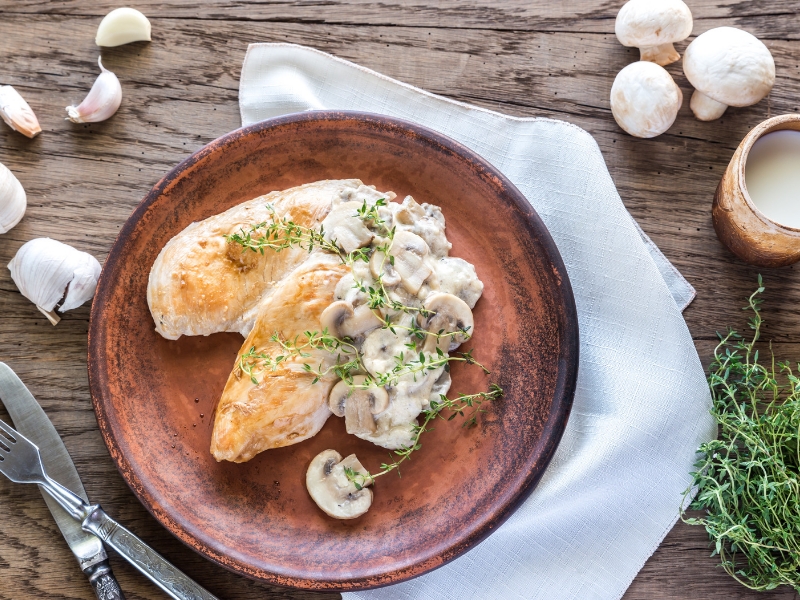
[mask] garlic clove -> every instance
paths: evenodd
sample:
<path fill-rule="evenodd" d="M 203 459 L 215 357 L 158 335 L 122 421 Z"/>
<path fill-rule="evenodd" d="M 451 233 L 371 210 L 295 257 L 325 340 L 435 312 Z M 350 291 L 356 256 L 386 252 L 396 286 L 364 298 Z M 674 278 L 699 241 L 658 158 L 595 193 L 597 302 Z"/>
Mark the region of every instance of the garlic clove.
<path fill-rule="evenodd" d="M 29 105 L 15 89 L 11 86 L 0 86 L 0 116 L 13 130 L 18 131 L 29 138 L 33 138 L 41 132 L 41 128 L 37 118 Z"/>
<path fill-rule="evenodd" d="M 122 95 L 121 85 L 116 75 L 102 66 L 101 58 L 98 56 L 98 64 L 102 72 L 95 81 L 89 93 L 80 105 L 66 107 L 69 120 L 75 123 L 88 123 L 104 121 L 112 116 L 120 106 Z"/>
<path fill-rule="evenodd" d="M 93 256 L 50 238 L 38 238 L 28 242 L 21 247 L 8 265 L 13 280 L 23 295 L 34 303 L 41 312 L 46 315 L 54 326 L 60 319 L 55 312 L 57 304 L 64 299 L 58 311 L 64 312 L 78 307 L 93 297 L 101 270 L 100 264 Z"/>
<path fill-rule="evenodd" d="M 27 205 L 26 194 L 21 184 L 11 171 L 0 163 L 0 234 L 4 234 L 17 225 L 24 215 Z"/>
<path fill-rule="evenodd" d="M 151 41 L 151 25 L 148 19 L 138 10 L 126 7 L 122 7 L 112 11 L 105 16 L 99 25 L 95 41 L 98 46 L 113 47 L 137 41 Z"/>

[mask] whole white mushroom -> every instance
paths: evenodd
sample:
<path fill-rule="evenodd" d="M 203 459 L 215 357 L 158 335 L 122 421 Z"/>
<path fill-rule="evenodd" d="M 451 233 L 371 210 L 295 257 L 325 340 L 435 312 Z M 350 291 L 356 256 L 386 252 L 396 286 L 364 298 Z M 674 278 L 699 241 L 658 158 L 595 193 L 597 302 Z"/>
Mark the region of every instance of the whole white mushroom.
<path fill-rule="evenodd" d="M 616 17 L 615 32 L 618 39 L 624 46 L 640 48 L 640 60 L 653 62 L 662 66 L 675 62 L 680 59 L 680 55 L 674 48 L 673 43 L 686 39 L 691 33 L 693 25 L 691 12 L 686 4 L 681 0 L 630 0 L 622 8 Z"/>
<path fill-rule="evenodd" d="M 689 105 L 697 119 L 704 121 L 714 120 L 722 116 L 728 106 L 744 107 L 757 103 L 769 93 L 775 81 L 775 65 L 772 55 L 765 45 L 753 35 L 740 29 L 729 27 L 719 27 L 708 31 L 697 37 L 686 49 L 683 64 L 685 75 L 695 88 Z"/>
<path fill-rule="evenodd" d="M 656 137 L 669 129 L 674 122 L 683 100 L 682 92 L 664 68 L 652 62 L 640 61 L 627 66 L 619 72 L 612 86 L 610 100 L 612 114 L 620 127 L 633 136 L 644 138 Z"/>

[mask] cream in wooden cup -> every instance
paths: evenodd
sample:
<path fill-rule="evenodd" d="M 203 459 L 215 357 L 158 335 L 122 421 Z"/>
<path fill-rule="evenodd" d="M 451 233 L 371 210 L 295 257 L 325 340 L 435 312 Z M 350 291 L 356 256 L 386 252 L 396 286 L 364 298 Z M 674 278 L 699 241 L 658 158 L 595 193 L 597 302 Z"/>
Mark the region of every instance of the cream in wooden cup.
<path fill-rule="evenodd" d="M 746 262 L 759 266 L 778 267 L 800 261 L 800 114 L 790 114 L 771 118 L 756 126 L 741 142 L 730 162 L 716 191 L 712 212 L 714 226 L 719 238 L 729 249 Z"/>

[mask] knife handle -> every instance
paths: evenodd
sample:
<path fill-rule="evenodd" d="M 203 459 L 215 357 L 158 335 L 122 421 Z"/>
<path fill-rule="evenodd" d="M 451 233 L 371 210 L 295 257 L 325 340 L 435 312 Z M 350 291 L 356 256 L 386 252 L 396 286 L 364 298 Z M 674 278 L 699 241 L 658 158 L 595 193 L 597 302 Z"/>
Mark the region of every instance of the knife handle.
<path fill-rule="evenodd" d="M 99 506 L 95 505 L 90 508 L 90 512 L 82 524 L 83 529 L 96 535 L 112 548 L 171 597 L 177 600 L 219 600 L 175 567 L 136 536 L 111 518 Z"/>
<path fill-rule="evenodd" d="M 107 558 L 84 569 L 84 573 L 88 578 L 97 596 L 98 600 L 126 600 L 117 581 L 114 576 Z"/>

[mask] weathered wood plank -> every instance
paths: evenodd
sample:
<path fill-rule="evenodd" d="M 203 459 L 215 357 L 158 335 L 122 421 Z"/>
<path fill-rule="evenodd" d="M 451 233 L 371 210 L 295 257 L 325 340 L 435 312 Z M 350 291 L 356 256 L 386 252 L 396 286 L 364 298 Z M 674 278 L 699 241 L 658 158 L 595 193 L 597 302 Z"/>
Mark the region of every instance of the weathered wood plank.
<path fill-rule="evenodd" d="M 63 121 L 63 107 L 84 97 L 97 73 L 93 32 L 111 3 L 0 1 L 0 50 L 6 63 L 0 82 L 16 85 L 37 112 L 46 132 L 31 142 L 0 125 L 0 160 L 15 171 L 28 192 L 30 207 L 21 225 L 0 238 L 0 265 L 5 265 L 23 241 L 47 234 L 104 258 L 125 218 L 156 181 L 174 165 L 207 142 L 239 125 L 237 98 L 239 71 L 248 42 L 284 41 L 311 45 L 439 94 L 519 116 L 562 118 L 586 128 L 598 141 L 625 205 L 699 292 L 685 316 L 706 365 L 709 360 L 714 332 L 728 325 L 744 326 L 740 305 L 755 286 L 756 269 L 744 266 L 718 244 L 710 224 L 710 200 L 723 169 L 743 134 L 768 115 L 798 110 L 800 90 L 800 45 L 790 17 L 799 7 L 798 2 L 750 3 L 691 2 L 698 32 L 719 24 L 738 25 L 768 38 L 778 66 L 778 81 L 770 99 L 750 108 L 732 110 L 718 123 L 698 123 L 687 110 L 690 88 L 677 64 L 669 67 L 687 97 L 674 129 L 655 140 L 636 140 L 621 132 L 609 114 L 608 95 L 615 72 L 636 58 L 636 51 L 619 46 L 612 32 L 618 3 L 519 1 L 370 2 L 160 3 L 148 1 L 137 4 L 153 20 L 154 42 L 102 50 L 104 63 L 122 79 L 125 97 L 120 113 L 106 123 L 82 127 Z M 88 307 L 73 311 L 55 329 L 18 293 L 5 268 L 0 268 L 0 358 L 21 374 L 61 432 L 92 497 L 212 591 L 225 598 L 278 597 L 309 598 L 318 596 L 271 589 L 234 576 L 194 555 L 166 533 L 135 499 L 116 471 L 100 438 L 88 395 L 85 366 Z M 91 592 L 58 535 L 37 492 L 0 481 L 0 504 L 17 508 L 0 521 L 0 575 L 0 598 L 41 597 L 91 598 Z M 678 524 L 636 580 L 625 598 L 790 598 L 793 593 L 752 594 L 713 568 L 703 530 Z M 800 282 L 795 268 L 767 271 L 766 335 L 782 342 L 789 358 L 800 358 Z M 161 596 L 118 559 L 113 563 L 129 598 Z"/>
<path fill-rule="evenodd" d="M 232 2 L 216 1 L 211 2 L 142 0 L 136 6 L 147 15 L 188 19 L 245 21 L 290 22 L 308 25 L 370 25 L 454 29 L 468 28 L 513 31 L 541 31 L 595 33 L 613 33 L 614 19 L 625 0 L 609 0 L 594 2 L 575 0 L 556 2 L 545 0 L 440 0 L 433 2 L 422 0 L 346 0 L 342 1 L 310 0 L 267 0 L 256 3 L 240 0 Z M 761 37 L 772 39 L 797 39 L 798 32 L 791 18 L 797 13 L 793 0 L 779 0 L 771 2 L 717 2 L 713 0 L 694 0 L 689 3 L 695 23 L 694 35 L 723 24 L 744 28 Z M 21 0 L 1 9 L 7 13 L 66 15 L 87 15 L 99 18 L 119 5 L 109 0 L 87 4 L 78 0 Z"/>

